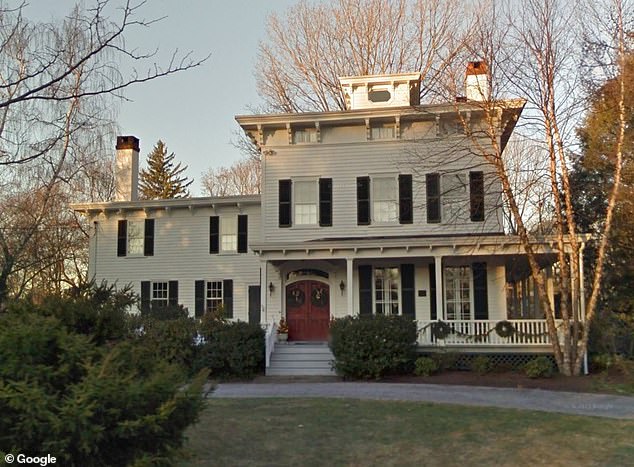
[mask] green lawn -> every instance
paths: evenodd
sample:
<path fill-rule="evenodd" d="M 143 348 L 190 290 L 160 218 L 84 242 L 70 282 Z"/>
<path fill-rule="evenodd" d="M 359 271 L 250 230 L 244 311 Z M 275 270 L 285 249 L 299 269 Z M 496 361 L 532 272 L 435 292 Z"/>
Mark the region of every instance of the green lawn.
<path fill-rule="evenodd" d="M 441 466 L 546 465 L 550 466 L 631 465 L 634 461 L 634 422 L 513 410 L 438 405 L 412 402 L 386 402 L 332 399 L 211 399 L 200 422 L 188 430 L 189 440 L 184 450 L 189 457 L 183 466 L 392 466 Z"/>

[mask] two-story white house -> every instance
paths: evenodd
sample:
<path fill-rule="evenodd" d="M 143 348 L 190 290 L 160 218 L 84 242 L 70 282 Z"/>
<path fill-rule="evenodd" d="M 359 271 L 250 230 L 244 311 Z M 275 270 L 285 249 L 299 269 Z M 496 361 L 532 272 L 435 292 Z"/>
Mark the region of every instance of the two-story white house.
<path fill-rule="evenodd" d="M 275 324 L 284 316 L 289 324 L 289 341 L 326 341 L 331 318 L 361 314 L 400 314 L 418 321 L 420 346 L 495 352 L 548 352 L 550 348 L 544 320 L 518 238 L 504 234 L 501 187 L 492 168 L 482 156 L 482 149 L 492 142 L 480 139 L 477 152 L 472 129 L 485 124 L 479 100 L 486 70 L 475 61 L 467 71 L 466 98 L 442 105 L 420 105 L 420 73 L 340 78 L 348 109 L 343 111 L 237 116 L 236 120 L 262 153 L 262 196 L 137 201 L 138 139 L 120 136 L 117 142 L 117 199 L 110 203 L 74 206 L 95 222 L 90 248 L 90 274 L 97 280 L 133 285 L 142 302 L 183 303 L 195 317 L 224 303 L 229 317 L 268 325 L 267 358 L 272 350 Z M 524 101 L 504 101 L 495 121 L 501 135 L 497 143 L 504 149 L 523 109 Z M 555 243 L 546 237 L 536 247 L 547 276 L 555 259 Z M 509 321 L 516 332 L 505 338 L 494 331 L 497 323 Z M 433 326 L 440 321 L 449 324 L 450 333 Z M 556 301 L 556 291 L 550 286 L 551 300 Z"/>

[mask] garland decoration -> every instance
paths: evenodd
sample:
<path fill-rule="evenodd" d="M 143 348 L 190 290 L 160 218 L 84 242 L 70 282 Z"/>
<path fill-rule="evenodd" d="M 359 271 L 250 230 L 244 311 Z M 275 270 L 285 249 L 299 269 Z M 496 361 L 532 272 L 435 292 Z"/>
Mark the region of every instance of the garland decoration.
<path fill-rule="evenodd" d="M 515 334 L 516 330 L 512 323 L 506 320 L 496 322 L 495 330 L 498 335 L 503 338 L 509 338 Z"/>
<path fill-rule="evenodd" d="M 438 321 L 431 324 L 431 330 L 432 336 L 436 339 L 445 339 L 452 331 L 450 325 L 442 321 Z"/>

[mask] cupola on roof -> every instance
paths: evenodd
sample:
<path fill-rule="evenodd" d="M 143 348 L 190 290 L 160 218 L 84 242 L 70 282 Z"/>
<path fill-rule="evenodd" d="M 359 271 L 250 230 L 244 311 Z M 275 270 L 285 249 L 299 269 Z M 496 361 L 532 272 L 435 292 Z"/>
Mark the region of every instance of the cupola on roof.
<path fill-rule="evenodd" d="M 346 110 L 353 110 L 392 107 L 412 106 L 420 104 L 420 87 L 421 75 L 418 71 L 414 73 L 406 73 L 374 75 L 338 77 L 346 100 Z"/>

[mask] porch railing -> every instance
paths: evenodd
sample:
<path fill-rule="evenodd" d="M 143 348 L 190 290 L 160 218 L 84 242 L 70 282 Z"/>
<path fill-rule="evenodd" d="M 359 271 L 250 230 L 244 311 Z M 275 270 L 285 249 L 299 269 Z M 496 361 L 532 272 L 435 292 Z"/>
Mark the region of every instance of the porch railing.
<path fill-rule="evenodd" d="M 512 329 L 501 332 L 509 337 L 501 337 L 496 330 L 496 326 L 501 320 L 452 320 L 443 321 L 441 325 L 435 325 L 439 320 L 418 320 L 418 344 L 422 346 L 543 346 L 551 343 L 548 333 L 546 320 L 504 320 L 512 325 Z M 556 325 L 561 324 L 558 319 Z M 439 337 L 444 335 L 444 339 Z"/>
<path fill-rule="evenodd" d="M 265 336 L 265 365 L 267 369 L 270 365 L 270 357 L 273 352 L 275 344 L 277 341 L 277 322 L 272 322 L 266 325 Z"/>

